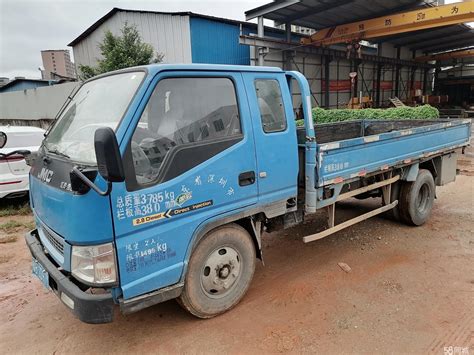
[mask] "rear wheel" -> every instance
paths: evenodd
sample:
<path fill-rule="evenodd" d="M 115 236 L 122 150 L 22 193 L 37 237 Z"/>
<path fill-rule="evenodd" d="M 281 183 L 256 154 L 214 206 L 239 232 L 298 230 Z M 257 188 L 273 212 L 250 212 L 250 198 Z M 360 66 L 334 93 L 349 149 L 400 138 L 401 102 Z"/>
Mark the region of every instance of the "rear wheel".
<path fill-rule="evenodd" d="M 420 169 L 415 182 L 407 182 L 402 185 L 400 193 L 400 217 L 403 222 L 409 225 L 419 226 L 425 223 L 430 216 L 434 201 L 435 195 L 435 185 L 433 177 L 430 171 L 424 169 Z"/>
<path fill-rule="evenodd" d="M 183 292 L 178 300 L 182 307 L 199 318 L 210 318 L 220 314 L 234 307 L 246 293 L 254 274 L 256 259 L 255 247 L 251 237 L 245 229 L 235 224 L 231 224 L 219 228 L 211 232 L 199 242 L 190 259 Z"/>

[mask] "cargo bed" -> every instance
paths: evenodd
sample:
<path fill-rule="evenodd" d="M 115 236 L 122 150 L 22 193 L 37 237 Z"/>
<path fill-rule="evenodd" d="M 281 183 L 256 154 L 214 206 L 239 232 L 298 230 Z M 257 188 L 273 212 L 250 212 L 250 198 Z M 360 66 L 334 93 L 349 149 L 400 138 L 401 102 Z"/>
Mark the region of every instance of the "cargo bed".
<path fill-rule="evenodd" d="M 451 151 L 469 144 L 471 120 L 395 120 L 385 121 L 361 120 L 340 123 L 315 125 L 315 129 L 317 148 L 317 187 L 321 187 L 378 171 L 386 170 L 394 166 L 405 164 Z M 304 148 L 304 126 L 298 129 L 298 141 L 300 148 Z"/>

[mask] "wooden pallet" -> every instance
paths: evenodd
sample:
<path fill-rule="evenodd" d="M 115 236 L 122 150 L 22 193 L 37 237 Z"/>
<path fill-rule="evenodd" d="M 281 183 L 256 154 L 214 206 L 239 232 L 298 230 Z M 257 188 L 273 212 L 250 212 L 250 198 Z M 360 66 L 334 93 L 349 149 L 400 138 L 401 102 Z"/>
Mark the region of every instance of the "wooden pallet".
<path fill-rule="evenodd" d="M 393 97 L 395 98 L 389 98 L 389 101 L 396 107 L 403 107 L 407 106 L 397 97 Z"/>

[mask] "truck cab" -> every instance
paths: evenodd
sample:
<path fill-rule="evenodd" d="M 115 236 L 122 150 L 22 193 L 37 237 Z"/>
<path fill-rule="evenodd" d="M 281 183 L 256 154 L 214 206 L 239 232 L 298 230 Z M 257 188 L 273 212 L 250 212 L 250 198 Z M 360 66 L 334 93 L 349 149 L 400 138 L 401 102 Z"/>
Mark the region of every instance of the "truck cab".
<path fill-rule="evenodd" d="M 85 82 L 65 107 L 50 130 L 33 164 L 30 176 L 31 204 L 38 228 L 26 237 L 33 256 L 33 270 L 82 321 L 96 323 L 111 321 L 115 303 L 126 313 L 181 295 L 181 303 L 195 315 L 206 318 L 220 313 L 236 304 L 245 292 L 254 270 L 255 256 L 259 256 L 262 219 L 276 217 L 296 209 L 298 170 L 298 149 L 294 115 L 287 73 L 276 68 L 206 65 L 153 65 L 110 73 Z M 115 158 L 115 171 L 101 171 L 109 162 Z M 193 290 L 185 291 L 186 277 Z M 214 244 L 202 247 L 212 239 Z"/>

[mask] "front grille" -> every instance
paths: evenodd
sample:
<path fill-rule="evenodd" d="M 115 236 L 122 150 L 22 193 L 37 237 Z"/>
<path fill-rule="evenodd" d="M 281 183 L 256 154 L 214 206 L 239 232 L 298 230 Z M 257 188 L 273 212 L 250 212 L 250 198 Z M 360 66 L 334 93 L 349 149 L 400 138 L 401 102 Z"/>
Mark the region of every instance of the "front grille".
<path fill-rule="evenodd" d="M 43 226 L 41 226 L 41 228 L 45 236 L 48 240 L 58 252 L 62 255 L 64 255 L 64 240 L 59 236 L 54 233 L 47 228 Z"/>

